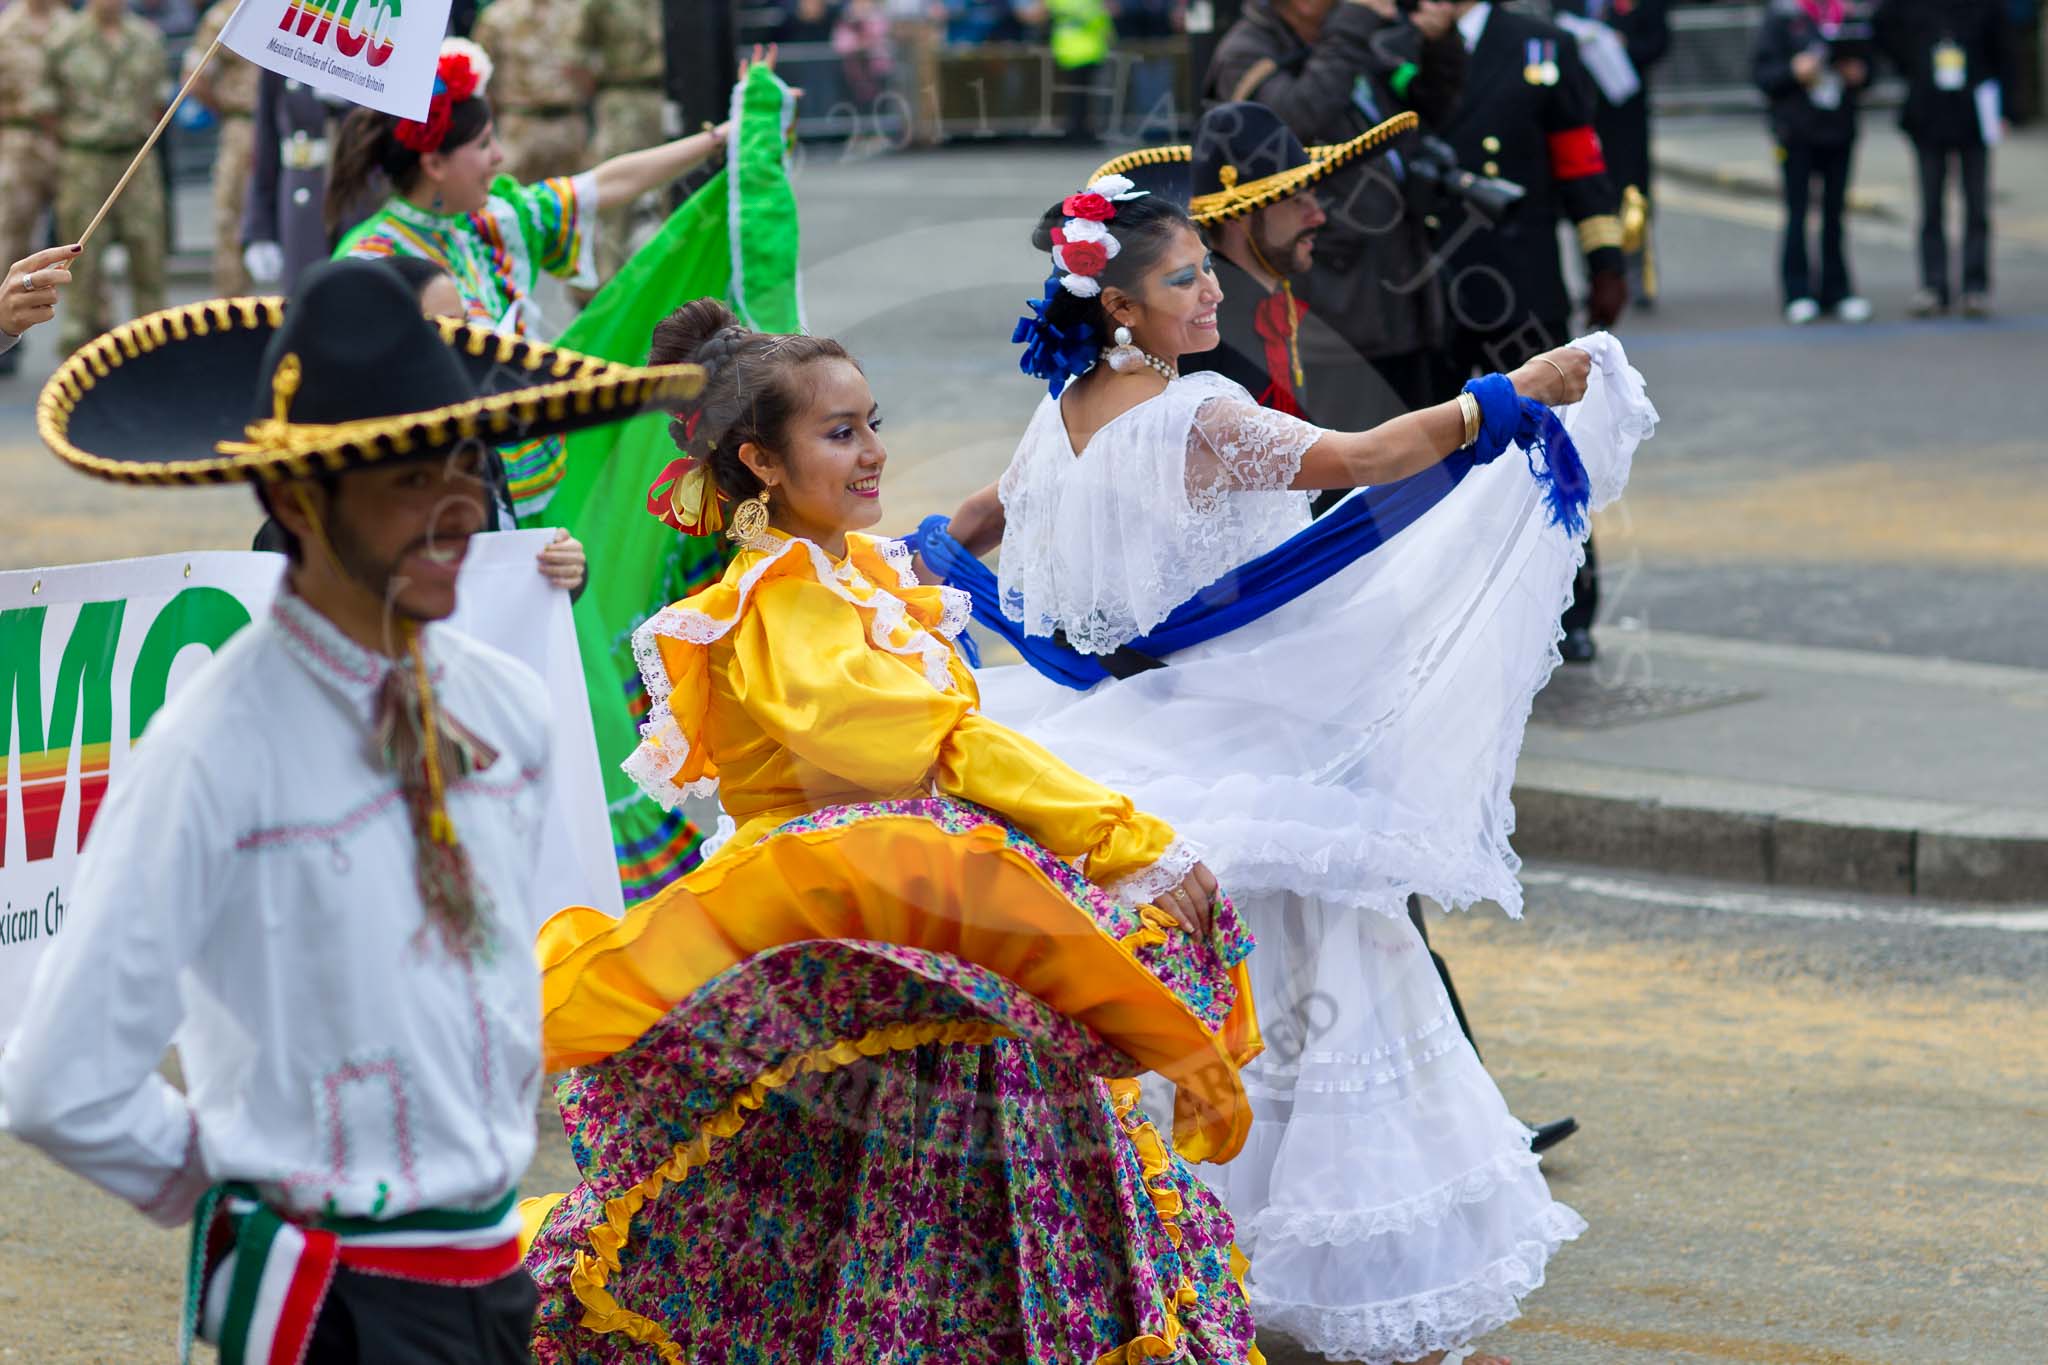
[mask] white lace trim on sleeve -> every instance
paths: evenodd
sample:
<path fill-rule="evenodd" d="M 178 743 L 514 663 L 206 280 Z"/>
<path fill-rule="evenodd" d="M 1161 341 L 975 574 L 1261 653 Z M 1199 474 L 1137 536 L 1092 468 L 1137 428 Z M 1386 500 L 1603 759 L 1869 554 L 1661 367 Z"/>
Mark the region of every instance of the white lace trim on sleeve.
<path fill-rule="evenodd" d="M 1130 875 L 1105 885 L 1104 889 L 1120 902 L 1132 905 L 1149 904 L 1185 879 L 1202 857 L 1200 848 L 1177 837 L 1156 862 Z"/>

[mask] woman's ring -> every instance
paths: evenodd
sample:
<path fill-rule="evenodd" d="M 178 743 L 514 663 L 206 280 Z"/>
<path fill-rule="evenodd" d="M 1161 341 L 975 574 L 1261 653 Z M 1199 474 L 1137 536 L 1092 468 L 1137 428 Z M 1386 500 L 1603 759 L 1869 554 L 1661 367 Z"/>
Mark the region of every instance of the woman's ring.
<path fill-rule="evenodd" d="M 26 272 L 23 277 L 23 292 L 32 292 L 35 288 L 33 272 Z"/>

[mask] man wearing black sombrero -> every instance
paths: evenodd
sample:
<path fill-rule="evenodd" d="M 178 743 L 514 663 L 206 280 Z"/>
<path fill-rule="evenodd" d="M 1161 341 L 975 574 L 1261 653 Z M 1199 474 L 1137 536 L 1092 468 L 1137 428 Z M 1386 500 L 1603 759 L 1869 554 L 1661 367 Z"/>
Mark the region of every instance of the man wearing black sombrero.
<path fill-rule="evenodd" d="M 1191 144 L 1146 149 L 1112 160 L 1095 173 L 1126 175 L 1136 184 L 1184 203 L 1215 251 L 1215 271 L 1225 297 L 1218 310 L 1219 346 L 1181 359 L 1182 370 L 1216 370 L 1245 387 L 1260 403 L 1336 430 L 1366 430 L 1406 410 L 1406 403 L 1301 294 L 1325 217 L 1316 186 L 1369 153 L 1385 150 L 1417 123 L 1413 113 L 1400 114 L 1341 144 L 1307 149 L 1274 111 L 1255 102 L 1216 105 L 1201 116 Z"/>
<path fill-rule="evenodd" d="M 484 525 L 480 463 L 486 446 L 594 425 L 680 402 L 702 379 L 693 368 L 630 369 L 422 316 L 403 282 L 377 263 L 339 262 L 308 273 L 293 299 L 214 300 L 141 318 L 83 347 L 54 375 L 37 406 L 40 431 L 61 457 L 97 477 L 143 485 L 247 480 L 297 542 L 272 611 L 233 638 L 152 721 L 98 816 L 69 898 L 77 908 L 39 968 L 21 1027 L 0 1059 L 0 1095 L 12 1131 L 163 1224 L 195 1223 L 185 1327 L 220 1343 L 224 1361 L 525 1361 L 534 1291 L 520 1265 L 513 1183 L 532 1157 L 540 1050 L 540 1000 L 531 936 L 542 913 L 530 886 L 549 780 L 549 718 L 541 682 L 515 661 L 438 623 L 452 612 L 467 539 Z M 155 1071 L 175 1032 L 188 1089 L 181 1095 Z"/>

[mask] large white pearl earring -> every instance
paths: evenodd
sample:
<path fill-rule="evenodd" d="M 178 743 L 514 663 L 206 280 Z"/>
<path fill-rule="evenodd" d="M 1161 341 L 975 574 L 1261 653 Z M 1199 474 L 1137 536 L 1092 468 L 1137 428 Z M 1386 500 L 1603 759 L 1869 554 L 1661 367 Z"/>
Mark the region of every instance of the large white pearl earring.
<path fill-rule="evenodd" d="M 1114 347 L 1107 352 L 1106 359 L 1111 369 L 1119 373 L 1128 373 L 1144 366 L 1146 362 L 1145 353 L 1132 344 L 1132 335 L 1127 326 L 1117 326 L 1113 332 Z"/>

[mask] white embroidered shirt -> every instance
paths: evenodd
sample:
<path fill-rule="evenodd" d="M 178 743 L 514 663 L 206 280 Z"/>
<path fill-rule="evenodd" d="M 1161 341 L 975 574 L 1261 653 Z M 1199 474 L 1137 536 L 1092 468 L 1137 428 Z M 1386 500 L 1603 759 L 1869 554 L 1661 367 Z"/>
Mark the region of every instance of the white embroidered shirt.
<path fill-rule="evenodd" d="M 447 806 L 491 909 L 492 949 L 466 960 L 449 955 L 427 924 L 414 873 L 414 839 L 396 778 L 371 760 L 371 720 L 388 661 L 359 648 L 295 595 L 281 590 L 270 615 L 246 628 L 178 692 L 145 732 L 93 825 L 70 896 L 74 913 L 38 970 L 20 1029 L 0 1057 L 0 1103 L 11 1131 L 166 1225 L 184 1221 L 209 1183 L 251 1181 L 281 1210 L 389 1217 L 424 1208 L 484 1207 L 513 1185 L 533 1153 L 540 1059 L 538 975 L 531 944 L 545 907 L 530 895 L 547 792 L 549 731 L 544 686 L 522 663 L 445 627 L 429 627 L 425 644 L 439 705 L 497 752 L 495 762 L 450 787 Z M 174 1034 L 188 1090 L 183 1095 L 156 1072 Z"/>

